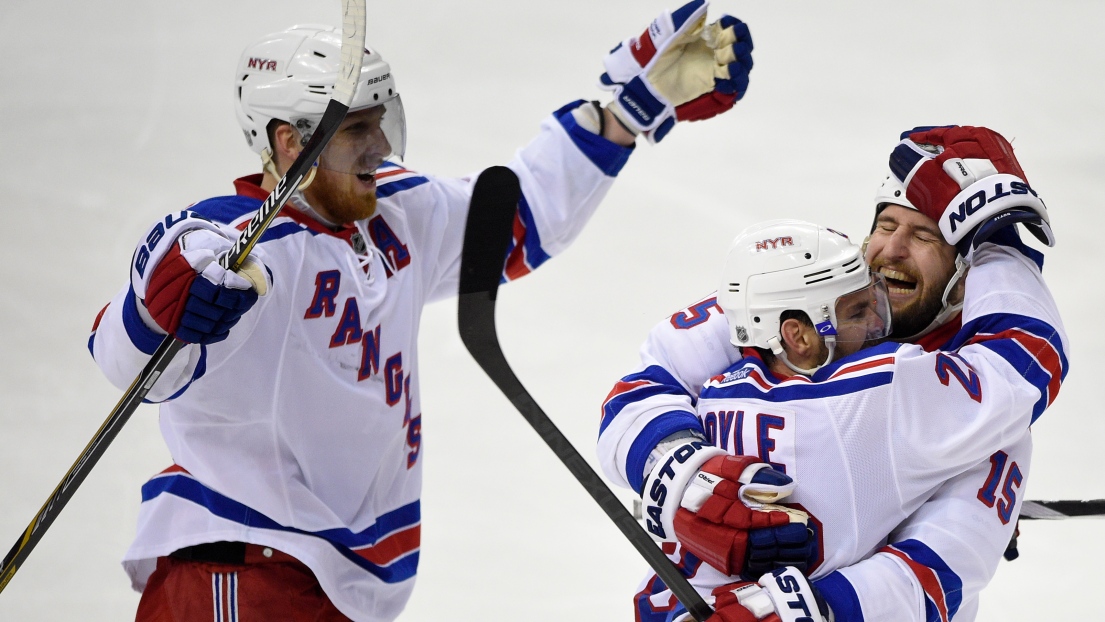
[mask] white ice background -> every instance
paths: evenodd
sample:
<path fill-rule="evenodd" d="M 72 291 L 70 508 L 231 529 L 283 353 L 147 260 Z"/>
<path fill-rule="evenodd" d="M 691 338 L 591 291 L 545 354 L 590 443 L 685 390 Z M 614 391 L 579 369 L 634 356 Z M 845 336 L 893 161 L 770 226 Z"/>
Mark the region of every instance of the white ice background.
<path fill-rule="evenodd" d="M 712 290 L 726 243 L 744 225 L 770 217 L 797 217 L 827 224 L 862 240 L 871 223 L 873 195 L 899 131 L 921 124 L 985 124 L 1011 138 L 1030 181 L 1047 200 L 1059 245 L 1047 253 L 1046 271 L 1073 342 L 1072 368 L 1061 395 L 1037 426 L 1029 498 L 1105 498 L 1103 395 L 1093 363 L 1105 342 L 1093 322 L 1105 304 L 1099 273 L 1105 222 L 1100 186 L 1105 169 L 1104 4 L 1096 0 L 716 1 L 710 14 L 732 13 L 750 23 L 756 46 L 750 93 L 731 113 L 701 124 L 680 124 L 660 146 L 641 144 L 593 220 L 572 249 L 501 293 L 498 314 L 501 342 L 520 379 L 592 465 L 600 403 L 615 380 L 635 366 L 638 346 L 654 323 Z M 329 0 L 61 1 L 4 0 L 0 5 L 0 328 L 0 554 L 13 544 L 121 395 L 94 366 L 85 345 L 94 316 L 124 281 L 133 246 L 151 221 L 205 197 L 232 193 L 231 179 L 260 170 L 235 123 L 231 105 L 233 67 L 242 48 L 257 37 L 299 22 L 337 23 L 339 3 Z M 422 332 L 425 479 L 421 564 L 416 590 L 402 620 L 628 620 L 630 598 L 646 565 L 470 358 L 457 338 L 454 302 L 427 307 Z M 407 108 L 409 165 L 414 170 L 460 176 L 509 159 L 549 112 L 574 99 L 605 97 L 595 86 L 605 52 L 679 0 L 558 0 L 554 2 L 369 0 L 368 41 L 390 61 Z M 0 597 L 0 620 L 131 620 L 137 601 L 118 562 L 133 535 L 141 482 L 170 463 L 151 406 L 142 406 Z M 1105 521 L 1022 522 L 1021 560 L 1002 565 L 982 600 L 981 621 L 1104 618 L 1099 598 Z"/>

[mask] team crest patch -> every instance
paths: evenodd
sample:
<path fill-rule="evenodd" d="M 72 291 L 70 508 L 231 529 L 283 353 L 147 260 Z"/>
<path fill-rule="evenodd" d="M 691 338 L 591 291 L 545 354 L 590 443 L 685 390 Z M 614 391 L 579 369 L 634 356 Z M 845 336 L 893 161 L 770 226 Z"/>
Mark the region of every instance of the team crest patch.
<path fill-rule="evenodd" d="M 364 255 L 368 253 L 368 248 L 365 239 L 358 230 L 351 235 L 351 241 L 354 252 L 359 255 Z"/>

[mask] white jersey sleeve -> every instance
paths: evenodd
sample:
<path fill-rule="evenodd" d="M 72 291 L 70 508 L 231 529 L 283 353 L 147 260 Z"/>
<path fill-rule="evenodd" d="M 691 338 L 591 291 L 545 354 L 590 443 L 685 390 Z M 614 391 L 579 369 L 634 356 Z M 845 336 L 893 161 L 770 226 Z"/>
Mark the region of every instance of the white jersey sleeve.
<path fill-rule="evenodd" d="M 214 222 L 191 209 L 166 216 L 152 225 L 141 238 L 132 257 L 129 283 L 121 289 L 96 319 L 89 342 L 90 351 L 109 381 L 119 389 L 126 390 L 143 369 L 166 335 L 150 316 L 143 302 L 152 269 L 172 247 L 183 233 L 197 228 L 218 232 L 229 240 L 235 240 L 240 233 L 232 227 Z M 169 364 L 146 396 L 147 401 L 160 402 L 177 395 L 192 381 L 206 361 L 207 346 L 187 344 Z M 232 332 L 234 339 L 239 340 L 249 333 L 256 314 L 247 313 Z M 264 262 L 264 251 L 257 247 L 254 254 Z M 256 306 L 263 306 L 266 298 L 260 298 Z"/>
<path fill-rule="evenodd" d="M 729 342 L 727 322 L 712 294 L 655 325 L 641 349 L 639 367 L 616 384 L 603 403 L 598 452 L 603 471 L 612 482 L 630 488 L 639 493 L 643 485 L 645 463 L 653 448 L 664 438 L 685 430 L 703 433 L 703 427 L 696 413 L 696 403 L 703 384 L 712 376 L 724 370 L 740 358 L 740 351 Z"/>
<path fill-rule="evenodd" d="M 992 455 L 991 459 L 946 482 L 916 511 L 890 535 L 888 544 L 870 558 L 832 572 L 815 583 L 832 608 L 837 621 L 891 622 L 972 621 L 977 611 L 979 593 L 991 580 L 1014 532 L 1023 497 L 1020 493 L 1027 479 L 1031 457 L 1031 436 L 1026 434 L 1020 441 Z"/>
<path fill-rule="evenodd" d="M 506 282 L 522 277 L 565 249 L 577 237 L 596 209 L 633 150 L 600 138 L 578 124 L 571 111 L 583 102 L 575 102 L 560 109 L 542 123 L 539 135 L 518 152 L 508 165 L 518 176 L 522 190 L 503 277 Z M 431 301 L 456 295 L 459 283 L 460 261 L 465 221 L 477 174 L 459 180 L 436 180 L 441 186 L 433 202 L 438 208 L 427 214 L 428 221 L 419 226 L 435 233 L 425 238 L 434 241 L 435 247 L 426 249 L 427 256 L 435 258 L 431 265 L 433 272 L 427 277 L 427 299 Z"/>

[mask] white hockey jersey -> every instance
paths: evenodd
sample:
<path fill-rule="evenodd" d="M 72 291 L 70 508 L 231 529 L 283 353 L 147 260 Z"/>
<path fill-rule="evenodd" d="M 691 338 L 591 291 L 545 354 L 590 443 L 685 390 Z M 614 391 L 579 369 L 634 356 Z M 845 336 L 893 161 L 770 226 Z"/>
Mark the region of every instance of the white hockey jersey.
<path fill-rule="evenodd" d="M 811 574 L 840 621 L 973 620 L 978 591 L 989 581 L 1013 530 L 1028 471 L 1031 443 L 1027 428 L 1054 399 L 1067 370 L 1066 341 L 1057 310 L 1030 252 L 989 244 L 980 248 L 968 276 L 962 329 L 938 352 L 915 345 L 885 344 L 837 361 L 809 377 L 776 378 L 756 356 L 741 359 L 729 342 L 726 322 L 712 297 L 699 302 L 656 327 L 643 348 L 641 369 L 619 381 L 604 404 L 598 454 L 607 477 L 640 492 L 646 458 L 659 440 L 682 430 L 695 430 L 724 450 L 756 456 L 793 476 L 798 485 L 790 501 L 810 512 L 822 548 L 819 564 Z M 681 610 L 662 583 L 650 576 L 634 601 L 641 620 L 668 620 Z M 732 580 L 680 550 L 672 555 L 703 593 Z"/>
<path fill-rule="evenodd" d="M 339 610 L 356 621 L 393 620 L 403 608 L 413 586 L 420 543 L 421 431 L 417 342 L 421 310 L 427 302 L 457 294 L 462 240 L 474 178 L 444 179 L 422 175 L 388 162 L 377 171 L 378 209 L 370 219 L 333 231 L 289 206 L 284 208 L 254 250 L 272 275 L 272 288 L 220 343 L 183 349 L 147 397 L 160 403 L 160 427 L 175 464 L 144 485 L 137 535 L 123 562 L 135 588 L 141 591 L 158 558 L 189 545 L 218 541 L 239 541 L 274 547 L 306 563 Z M 560 110 L 542 125 L 541 133 L 508 164 L 520 177 L 523 190 L 504 279 L 521 277 L 564 248 L 578 235 L 633 149 L 614 145 L 578 126 L 570 112 L 579 102 Z M 88 346 L 111 382 L 124 389 L 132 382 L 163 337 L 141 318 L 141 293 L 127 286 L 102 311 Z M 185 228 L 216 225 L 235 238 L 267 196 L 255 176 L 236 181 L 238 195 L 207 200 L 155 224 L 136 252 L 131 283 L 141 283 L 145 267 L 162 254 Z"/>

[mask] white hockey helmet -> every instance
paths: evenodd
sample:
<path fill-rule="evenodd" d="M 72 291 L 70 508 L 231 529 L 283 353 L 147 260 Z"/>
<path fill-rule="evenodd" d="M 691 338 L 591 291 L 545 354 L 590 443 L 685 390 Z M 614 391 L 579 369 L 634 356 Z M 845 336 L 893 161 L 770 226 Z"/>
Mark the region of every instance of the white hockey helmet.
<path fill-rule="evenodd" d="M 916 210 L 917 208 L 910 202 L 906 196 L 906 189 L 894 174 L 888 174 L 886 178 L 876 192 L 875 201 L 876 217 L 880 211 L 890 204 L 894 204 Z"/>
<path fill-rule="evenodd" d="M 890 333 L 890 309 L 885 283 L 880 275 L 871 275 L 860 248 L 838 231 L 797 220 L 773 220 L 746 228 L 729 245 L 717 300 L 729 323 L 731 342 L 737 346 L 769 349 L 796 371 L 808 374 L 816 370 L 796 368 L 787 361 L 780 336 L 781 314 L 787 310 L 804 311 L 825 341 L 830 354 L 822 365 L 831 362 L 836 343 L 876 340 Z"/>
<path fill-rule="evenodd" d="M 271 149 L 266 127 L 273 118 L 290 123 L 302 133 L 304 145 L 317 126 L 331 98 L 341 63 L 341 34 L 336 28 L 319 25 L 297 25 L 283 31 L 265 36 L 247 47 L 239 60 L 235 80 L 235 108 L 239 123 L 251 148 L 259 154 Z M 378 53 L 365 48 L 360 80 L 349 109 L 353 111 L 384 105 L 386 109 L 381 127 L 391 147 L 392 154 L 402 158 L 405 152 L 406 129 L 404 112 L 390 67 Z"/>

